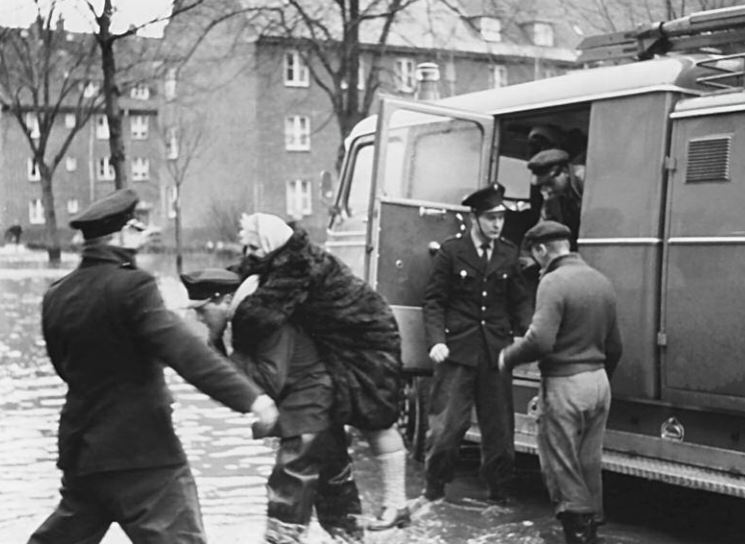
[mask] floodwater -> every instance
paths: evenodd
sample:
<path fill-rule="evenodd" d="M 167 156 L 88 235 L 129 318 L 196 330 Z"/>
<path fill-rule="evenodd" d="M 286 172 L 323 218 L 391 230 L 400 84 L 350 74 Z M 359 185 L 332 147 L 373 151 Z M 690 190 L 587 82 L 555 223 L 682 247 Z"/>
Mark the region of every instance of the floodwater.
<path fill-rule="evenodd" d="M 77 256 L 66 254 L 62 269 L 49 269 L 44 265 L 45 254 L 6 254 L 0 250 L 0 470 L 0 544 L 22 544 L 57 504 L 60 473 L 55 467 L 57 418 L 66 389 L 49 364 L 40 330 L 40 300 L 49 283 L 77 264 Z M 252 440 L 249 419 L 215 403 L 169 371 L 168 380 L 175 397 L 174 422 L 186 450 L 197 481 L 209 541 L 224 544 L 248 544 L 261 542 L 266 504 L 265 482 L 273 464 L 275 444 L 272 439 Z M 476 500 L 486 493 L 477 480 L 474 448 L 464 450 L 464 460 L 456 482 L 448 488 L 448 500 L 415 510 L 411 527 L 369 534 L 365 542 L 393 544 L 560 544 L 564 541 L 541 484 L 537 463 L 533 457 L 521 459 L 514 503 L 506 507 L 486 506 Z M 745 517 L 736 515 L 744 503 L 735 499 L 622 477 L 606 475 L 606 508 L 610 522 L 601 529 L 605 544 L 717 544 L 745 542 Z M 380 474 L 365 442 L 353 434 L 352 453 L 366 516 L 376 514 L 380 501 Z M 177 280 L 172 256 L 142 255 L 138 264 L 157 275 L 167 303 L 177 309 L 185 303 L 185 294 Z M 407 494 L 414 499 L 422 488 L 422 465 L 411 460 L 407 468 Z M 209 256 L 187 257 L 185 271 L 205 266 L 223 264 Z M 315 522 L 307 535 L 308 544 L 326 544 L 331 542 Z M 104 544 L 121 544 L 129 541 L 115 525 L 104 538 Z"/>

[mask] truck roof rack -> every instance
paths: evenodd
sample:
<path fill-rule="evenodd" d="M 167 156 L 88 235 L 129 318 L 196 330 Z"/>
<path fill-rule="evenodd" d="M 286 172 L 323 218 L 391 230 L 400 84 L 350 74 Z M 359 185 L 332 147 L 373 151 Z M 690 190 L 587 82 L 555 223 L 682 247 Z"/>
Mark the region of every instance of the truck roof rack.
<path fill-rule="evenodd" d="M 579 45 L 580 53 L 578 63 L 629 60 L 644 60 L 671 52 L 694 51 L 703 51 L 728 45 L 739 44 L 745 46 L 745 5 L 699 12 L 674 20 L 644 24 L 632 30 L 587 37 Z"/>

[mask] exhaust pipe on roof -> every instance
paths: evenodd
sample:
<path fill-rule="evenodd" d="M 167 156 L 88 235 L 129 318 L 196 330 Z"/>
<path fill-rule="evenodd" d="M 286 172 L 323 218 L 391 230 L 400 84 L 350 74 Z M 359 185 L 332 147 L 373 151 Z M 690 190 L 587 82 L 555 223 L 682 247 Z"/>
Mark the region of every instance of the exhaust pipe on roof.
<path fill-rule="evenodd" d="M 416 72 L 417 88 L 416 86 L 415 98 L 418 100 L 435 100 L 439 99 L 439 90 L 440 72 L 438 64 L 431 62 L 417 64 Z"/>

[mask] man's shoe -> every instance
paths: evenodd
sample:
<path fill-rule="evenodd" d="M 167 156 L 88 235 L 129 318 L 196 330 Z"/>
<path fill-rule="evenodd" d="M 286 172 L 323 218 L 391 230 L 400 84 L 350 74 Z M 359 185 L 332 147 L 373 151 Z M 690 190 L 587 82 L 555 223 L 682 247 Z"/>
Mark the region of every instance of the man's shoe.
<path fill-rule="evenodd" d="M 559 516 L 564 532 L 566 544 L 597 544 L 597 527 L 593 520 L 593 514 L 569 512 L 562 512 Z"/>
<path fill-rule="evenodd" d="M 371 531 L 380 531 L 390 529 L 394 527 L 401 528 L 407 527 L 411 522 L 409 507 L 405 506 L 404 507 L 398 508 L 387 507 L 383 509 L 379 516 L 374 520 L 370 521 L 367 526 L 367 529 Z"/>
<path fill-rule="evenodd" d="M 425 498 L 429 501 L 436 501 L 445 497 L 445 484 L 442 482 L 428 480 L 426 486 L 425 490 L 423 494 Z"/>
<path fill-rule="evenodd" d="M 505 492 L 501 490 L 491 490 L 487 498 L 487 503 L 492 505 L 501 506 L 507 506 L 511 501 L 510 496 Z"/>

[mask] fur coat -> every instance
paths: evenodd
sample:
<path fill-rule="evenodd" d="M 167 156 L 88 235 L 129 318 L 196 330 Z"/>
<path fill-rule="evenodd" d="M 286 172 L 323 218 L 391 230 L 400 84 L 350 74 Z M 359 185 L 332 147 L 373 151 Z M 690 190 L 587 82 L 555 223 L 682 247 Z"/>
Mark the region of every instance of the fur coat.
<path fill-rule="evenodd" d="M 305 231 L 296 230 L 285 245 L 268 255 L 258 269 L 247 260 L 239 267 L 243 277 L 257 272 L 261 278 L 259 288 L 237 306 L 232 322 L 234 349 L 250 353 L 257 342 L 289 320 L 303 327 L 313 338 L 334 379 L 336 392 L 335 414 L 337 421 L 367 430 L 388 429 L 398 418 L 401 381 L 401 341 L 396 321 L 387 302 L 363 280 L 353 275 L 350 269 L 334 256 L 310 242 Z"/>

